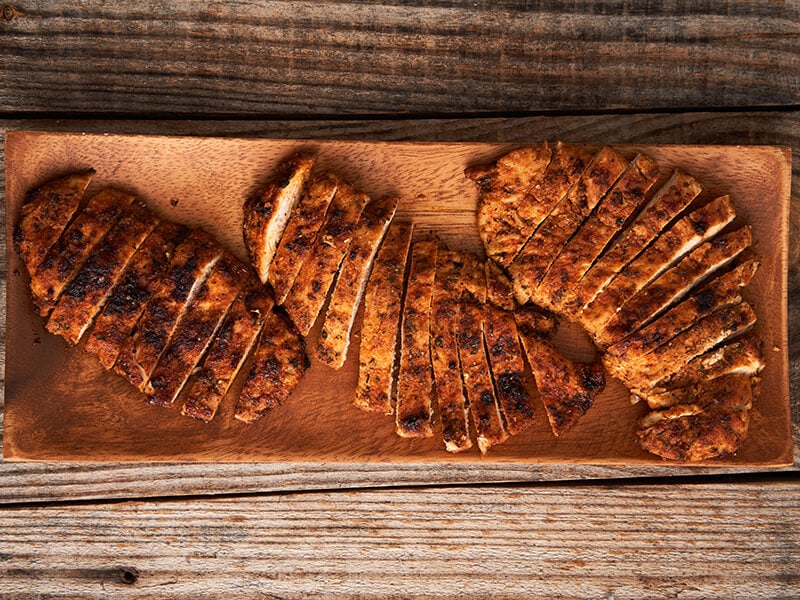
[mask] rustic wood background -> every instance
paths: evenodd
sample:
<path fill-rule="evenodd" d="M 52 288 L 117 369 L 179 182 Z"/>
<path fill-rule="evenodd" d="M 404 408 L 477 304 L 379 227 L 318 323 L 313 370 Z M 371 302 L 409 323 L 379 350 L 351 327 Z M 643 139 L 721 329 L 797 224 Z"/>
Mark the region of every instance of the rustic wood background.
<path fill-rule="evenodd" d="M 800 156 L 800 1 L 782 2 L 464 2 L 424 0 L 385 4 L 364 0 L 345 2 L 130 2 L 17 0 L 0 6 L 0 131 L 21 129 L 289 138 L 514 142 L 559 138 L 575 142 L 761 144 L 790 146 L 794 153 L 789 311 L 790 371 L 796 466 L 779 471 L 750 473 L 732 470 L 580 467 L 279 464 L 230 465 L 0 463 L 0 597 L 25 598 L 57 595 L 85 598 L 140 596 L 214 597 L 532 597 L 793 597 L 800 591 L 800 475 Z M 6 269 L 3 261 L 1 289 L 4 305 Z"/>

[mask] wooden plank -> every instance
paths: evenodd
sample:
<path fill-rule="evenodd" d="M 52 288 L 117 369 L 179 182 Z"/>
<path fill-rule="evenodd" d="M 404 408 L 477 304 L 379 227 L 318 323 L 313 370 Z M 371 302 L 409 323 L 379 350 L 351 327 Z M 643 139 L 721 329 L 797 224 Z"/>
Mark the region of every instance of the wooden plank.
<path fill-rule="evenodd" d="M 721 5 L 714 2 L 651 4 L 639 2 L 599 6 L 581 1 L 563 13 L 549 4 L 512 0 L 463 4 L 443 1 L 388 4 L 376 0 L 260 3 L 252 1 L 208 5 L 181 0 L 154 10 L 92 0 L 28 0 L 8 5 L 0 39 L 0 111 L 99 111 L 107 113 L 330 114 L 461 112 L 625 108 L 796 105 L 800 78 L 797 44 L 800 3 L 759 1 Z"/>
<path fill-rule="evenodd" d="M 797 481 L 751 482 L 693 485 L 487 487 L 286 494 L 238 498 L 6 508 L 0 511 L 0 574 L 5 598 L 64 596 L 90 599 L 153 596 L 183 598 L 256 597 L 287 598 L 330 597 L 408 598 L 435 597 L 530 598 L 794 598 L 800 583 L 800 511 L 797 504 Z"/>

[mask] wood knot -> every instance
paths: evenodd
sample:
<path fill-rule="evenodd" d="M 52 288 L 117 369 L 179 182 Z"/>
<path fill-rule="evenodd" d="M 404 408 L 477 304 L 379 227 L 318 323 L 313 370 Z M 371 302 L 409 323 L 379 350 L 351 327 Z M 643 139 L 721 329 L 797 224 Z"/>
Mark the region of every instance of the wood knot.
<path fill-rule="evenodd" d="M 6 22 L 10 22 L 19 14 L 15 7 L 9 4 L 3 4 L 2 7 L 2 19 Z"/>
<path fill-rule="evenodd" d="M 139 571 L 134 567 L 121 567 L 118 571 L 119 578 L 121 582 L 127 585 L 132 585 L 138 580 L 139 576 Z"/>

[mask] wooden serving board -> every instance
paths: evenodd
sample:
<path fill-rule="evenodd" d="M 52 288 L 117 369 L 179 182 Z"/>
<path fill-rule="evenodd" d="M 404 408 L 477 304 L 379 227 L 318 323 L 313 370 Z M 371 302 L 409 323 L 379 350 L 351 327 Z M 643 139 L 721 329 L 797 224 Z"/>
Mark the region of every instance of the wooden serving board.
<path fill-rule="evenodd" d="M 536 425 L 481 457 L 476 449 L 455 456 L 444 451 L 441 439 L 409 440 L 396 436 L 392 417 L 364 413 L 351 405 L 357 374 L 359 341 L 358 322 L 346 365 L 337 372 L 313 361 L 306 377 L 287 403 L 253 426 L 240 423 L 232 417 L 237 384 L 210 425 L 195 421 L 172 410 L 147 406 L 139 393 L 117 375 L 104 371 L 94 358 L 45 331 L 42 320 L 33 313 L 23 266 L 8 243 L 7 348 L 4 453 L 6 460 L 90 461 L 155 461 L 506 462 L 531 463 L 660 464 L 665 462 L 640 450 L 635 440 L 636 420 L 646 409 L 630 403 L 626 388 L 610 378 L 606 389 L 579 424 L 556 440 L 536 399 Z M 356 142 L 209 138 L 10 132 L 6 143 L 7 241 L 11 238 L 27 190 L 63 172 L 92 167 L 98 171 L 89 192 L 111 184 L 133 191 L 162 217 L 205 228 L 244 260 L 241 236 L 242 202 L 269 175 L 280 160 L 301 147 L 319 153 L 318 169 L 333 169 L 375 197 L 392 192 L 403 197 L 397 218 L 414 220 L 419 234 L 436 233 L 452 248 L 481 252 L 475 223 L 476 189 L 462 174 L 467 165 L 491 160 L 513 147 L 509 144 Z M 707 463 L 722 466 L 779 466 L 792 464 L 788 382 L 786 308 L 790 157 L 788 148 L 726 146 L 619 146 L 626 157 L 641 151 L 656 159 L 665 175 L 677 166 L 704 182 L 704 198 L 728 192 L 737 207 L 737 223 L 751 223 L 761 267 L 745 294 L 759 316 L 757 330 L 765 341 L 766 357 L 762 395 L 753 410 L 750 435 L 738 455 Z M 568 325 L 561 328 L 555 342 L 572 358 L 590 359 L 595 352 L 580 330 Z M 320 323 L 309 335 L 309 348 L 313 350 Z"/>

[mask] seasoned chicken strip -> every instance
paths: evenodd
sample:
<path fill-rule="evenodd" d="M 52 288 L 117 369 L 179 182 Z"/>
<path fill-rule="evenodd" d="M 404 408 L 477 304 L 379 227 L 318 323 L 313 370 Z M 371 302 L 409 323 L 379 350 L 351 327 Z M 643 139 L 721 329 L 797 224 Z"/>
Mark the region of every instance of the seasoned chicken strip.
<path fill-rule="evenodd" d="M 63 291 L 92 253 L 95 247 L 113 226 L 134 200 L 132 195 L 108 187 L 90 199 L 85 208 L 78 214 L 59 239 L 50 249 L 31 278 L 31 290 L 35 307 L 41 316 L 47 316 L 55 305 Z"/>
<path fill-rule="evenodd" d="M 515 435 L 525 430 L 533 423 L 534 413 L 529 394 L 523 382 L 524 372 L 524 365 L 517 327 L 513 313 L 487 303 L 484 308 L 484 337 L 496 395 L 507 430 L 510 435 Z"/>
<path fill-rule="evenodd" d="M 215 265 L 192 299 L 177 324 L 144 389 L 150 404 L 165 406 L 172 405 L 206 351 L 248 275 L 248 269 L 231 254 L 225 253 Z"/>
<path fill-rule="evenodd" d="M 283 304 L 299 271 L 310 255 L 319 231 L 324 223 L 328 208 L 338 188 L 340 180 L 335 175 L 328 173 L 313 180 L 289 219 L 275 253 L 268 275 L 268 279 L 274 290 L 276 303 Z"/>
<path fill-rule="evenodd" d="M 485 261 L 485 271 L 487 295 L 487 301 L 504 310 L 511 311 L 515 308 L 515 301 L 513 293 L 513 287 L 511 281 L 498 265 L 491 260 Z"/>
<path fill-rule="evenodd" d="M 550 290 L 546 288 L 540 289 L 539 285 L 545 276 L 552 263 L 594 208 L 625 170 L 628 161 L 609 147 L 604 147 L 591 160 L 588 167 L 569 189 L 564 197 L 544 220 L 509 267 L 509 272 L 513 280 L 515 297 L 521 305 L 531 299 L 536 303 L 543 306 L 549 305 Z"/>
<path fill-rule="evenodd" d="M 114 370 L 142 392 L 163 351 L 167 347 L 176 324 L 220 257 L 222 250 L 216 242 L 201 230 L 194 230 L 183 244 L 177 247 L 167 270 L 157 289 L 148 302 L 133 334 L 121 349 Z"/>
<path fill-rule="evenodd" d="M 396 432 L 402 437 L 431 437 L 433 433 L 431 396 L 432 390 L 431 356 L 429 343 L 432 295 L 435 279 L 438 246 L 436 240 L 422 240 L 412 244 L 410 270 L 406 290 L 401 327 L 400 365 L 398 377 L 396 412 Z"/>
<path fill-rule="evenodd" d="M 723 406 L 729 408 L 750 409 L 752 405 L 752 393 L 753 379 L 750 375 L 742 374 L 730 374 L 709 380 L 701 380 L 689 386 L 648 395 L 646 401 L 650 409 L 664 409 L 679 405 L 697 404 L 702 408 L 713 406 Z"/>
<path fill-rule="evenodd" d="M 13 241 L 15 250 L 25 265 L 32 278 L 38 273 L 38 268 L 48 251 L 57 241 L 80 205 L 94 173 L 91 169 L 86 171 L 62 176 L 48 181 L 28 194 L 13 234 Z"/>
<path fill-rule="evenodd" d="M 558 320 L 554 314 L 546 310 L 540 308 L 532 304 L 528 304 L 521 307 L 517 307 L 514 312 L 515 321 L 521 337 L 534 335 L 546 338 L 548 339 L 554 335 L 558 327 Z"/>
<path fill-rule="evenodd" d="M 475 427 L 477 444 L 482 454 L 486 454 L 491 447 L 505 441 L 508 437 L 492 382 L 490 367 L 486 354 L 483 334 L 484 318 L 482 306 L 469 293 L 463 293 L 459 312 L 458 347 L 464 385 L 471 415 Z"/>
<path fill-rule="evenodd" d="M 183 226 L 168 222 L 161 222 L 142 244 L 130 261 L 106 302 L 102 312 L 97 318 L 93 328 L 85 344 L 86 351 L 96 354 L 105 369 L 112 369 L 122 345 L 127 341 L 147 302 L 155 292 L 169 264 L 174 248 L 185 239 L 188 230 Z"/>
<path fill-rule="evenodd" d="M 461 253 L 450 251 L 440 247 L 437 253 L 436 273 L 432 301 L 432 317 L 430 325 L 430 346 L 434 379 L 434 389 L 439 410 L 445 447 L 450 452 L 464 451 L 472 446 L 469 430 L 468 409 L 461 378 L 461 370 L 458 353 L 457 329 L 458 325 L 460 296 L 464 288 L 463 272 L 465 265 L 464 257 Z"/>
<path fill-rule="evenodd" d="M 581 322 L 597 341 L 604 345 L 610 344 L 629 332 L 622 331 L 617 332 L 613 325 L 606 326 L 615 316 L 625 312 L 625 303 L 640 290 L 692 250 L 715 235 L 735 218 L 735 211 L 727 195 L 712 201 L 679 220 L 671 227 L 665 231 L 642 253 L 622 269 L 617 275 L 584 310 L 581 316 Z"/>
<path fill-rule="evenodd" d="M 128 262 L 158 222 L 158 218 L 143 205 L 139 205 L 122 217 L 99 244 L 63 292 L 58 303 L 50 314 L 46 327 L 50 332 L 63 337 L 71 344 L 76 344 L 90 326 L 105 302 L 111 295 Z"/>
<path fill-rule="evenodd" d="M 252 264 L 262 282 L 267 283 L 271 264 L 277 247 L 292 211 L 298 202 L 310 177 L 315 160 L 313 155 L 298 153 L 279 165 L 275 176 L 262 190 L 248 198 L 243 207 L 243 239 Z"/>
<path fill-rule="evenodd" d="M 293 324 L 276 312 L 272 312 L 267 319 L 261 332 L 257 346 L 253 354 L 253 362 L 235 409 L 235 418 L 246 423 L 252 423 L 263 417 L 266 413 L 285 402 L 300 382 L 309 364 L 305 349 L 305 342 Z"/>
<path fill-rule="evenodd" d="M 607 248 L 578 284 L 571 314 L 580 319 L 582 308 L 592 301 L 616 275 L 620 270 L 643 251 L 650 243 L 677 215 L 683 211 L 702 190 L 701 184 L 691 177 L 679 171 L 675 171 L 670 179 L 657 191 L 631 224 L 608 249 Z"/>
<path fill-rule="evenodd" d="M 620 230 L 631 216 L 643 203 L 646 195 L 658 177 L 659 170 L 655 162 L 642 154 L 636 156 L 625 172 L 606 195 L 600 201 L 593 212 L 574 236 L 563 249 L 551 266 L 540 287 L 548 291 L 546 306 L 571 315 L 576 302 L 576 285 L 583 277 L 610 241 Z"/>
<path fill-rule="evenodd" d="M 317 358 L 323 363 L 335 369 L 341 368 L 345 362 L 350 341 L 350 334 L 364 291 L 375 256 L 397 209 L 398 198 L 387 197 L 368 204 L 362 213 L 336 279 L 316 350 Z"/>
<path fill-rule="evenodd" d="M 619 340 L 643 326 L 662 311 L 681 299 L 704 279 L 729 263 L 750 246 L 752 240 L 750 226 L 746 226 L 729 234 L 720 236 L 700 246 L 630 299 L 611 321 L 606 326 L 606 332 L 595 336 L 596 342 L 601 345 Z"/>
<path fill-rule="evenodd" d="M 220 329 L 214 337 L 201 367 L 192 382 L 185 402 L 182 408 L 182 414 L 208 423 L 215 415 L 219 406 L 255 344 L 263 325 L 274 305 L 273 297 L 259 281 L 253 278 L 247 281 L 244 288 L 236 298 Z"/>
<path fill-rule="evenodd" d="M 307 336 L 321 310 L 342 261 L 347 252 L 356 227 L 363 209 L 369 200 L 367 195 L 342 182 L 339 186 L 327 214 L 326 219 L 316 239 L 311 254 L 301 268 L 284 303 L 285 309 L 303 336 Z"/>
<path fill-rule="evenodd" d="M 377 254 L 365 293 L 359 359 L 359 377 L 354 400 L 354 405 L 364 410 L 393 414 L 392 393 L 397 344 L 400 325 L 405 272 L 413 229 L 412 223 L 393 221 Z"/>
<path fill-rule="evenodd" d="M 499 159 L 492 165 L 471 166 L 465 170 L 465 175 L 476 183 L 480 189 L 477 212 L 478 228 L 487 254 L 502 265 L 508 265 L 523 246 L 530 234 L 544 215 L 537 216 L 538 203 L 526 201 L 526 196 L 541 179 L 550 162 L 553 150 L 546 141 L 537 147 L 528 146 L 514 150 Z"/>

